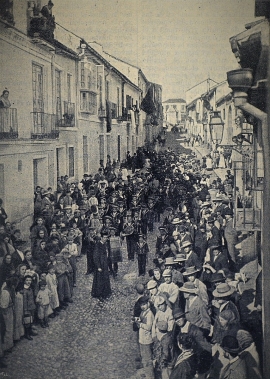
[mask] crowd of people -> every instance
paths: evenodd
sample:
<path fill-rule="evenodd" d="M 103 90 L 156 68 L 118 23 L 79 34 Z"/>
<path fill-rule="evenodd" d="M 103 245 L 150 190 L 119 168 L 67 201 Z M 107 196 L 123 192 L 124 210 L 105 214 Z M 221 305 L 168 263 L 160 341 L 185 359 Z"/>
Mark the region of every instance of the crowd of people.
<path fill-rule="evenodd" d="M 202 166 L 195 166 L 198 162 L 193 155 L 176 154 L 169 150 L 158 155 L 157 160 L 152 161 L 151 179 L 144 187 L 155 189 L 146 200 L 143 196 L 139 202 L 141 210 L 140 220 L 144 220 L 144 209 L 149 209 L 149 199 L 155 198 L 154 210 L 157 214 L 151 219 L 159 222 L 155 256 L 145 285 L 139 283 L 136 287 L 138 298 L 134 306 L 133 323 L 133 330 L 137 332 L 141 363 L 147 378 L 163 379 L 194 378 L 262 378 L 259 355 L 254 340 L 254 331 L 244 321 L 240 304 L 243 285 L 247 278 L 239 269 L 241 261 L 236 246 L 239 241 L 238 233 L 233 225 L 233 211 L 234 207 L 231 189 L 235 180 L 229 169 L 224 182 L 219 178 L 211 181 L 210 175 L 202 174 Z M 261 299 L 259 293 L 254 301 L 260 316 Z M 148 223 L 143 233 L 153 232 L 153 225 Z M 145 271 L 141 270 L 139 261 L 138 273 L 144 275 Z M 139 244 L 144 242 L 139 238 Z"/>
<path fill-rule="evenodd" d="M 259 358 L 252 336 L 241 324 L 241 319 L 239 282 L 246 279 L 238 271 L 236 245 L 238 241 L 237 231 L 233 228 L 233 200 L 220 178 L 212 182 L 202 171 L 201 163 L 194 154 L 175 153 L 169 148 L 157 152 L 153 148 L 140 149 L 132 159 L 128 153 L 124 164 L 111 160 L 109 155 L 105 166 L 101 160 L 98 172 L 94 175 L 84 174 L 83 181 L 71 183 L 67 176 L 58 178 L 56 191 L 37 187 L 35 191 L 34 210 L 34 222 L 30 229 L 30 246 L 26 249 L 16 225 L 7 222 L 7 215 L 1 206 L 0 220 L 1 292 L 0 297 L 1 319 L 1 367 L 6 366 L 3 358 L 22 337 L 31 340 L 37 333 L 37 323 L 43 328 L 49 327 L 49 319 L 56 317 L 73 302 L 73 289 L 77 284 L 77 261 L 86 254 L 86 275 L 93 274 L 92 296 L 103 302 L 111 295 L 111 281 L 118 276 L 118 265 L 122 260 L 125 245 L 128 260 L 137 262 L 138 274 L 146 284 L 137 284 L 138 299 L 134 307 L 133 329 L 137 333 L 141 363 L 149 378 L 189 379 L 199 375 L 203 378 L 247 378 L 252 371 L 252 378 L 261 378 Z M 149 263 L 150 249 L 147 237 L 158 228 L 160 234 L 157 238 L 153 261 Z M 233 176 L 229 169 L 226 175 L 233 184 Z"/>

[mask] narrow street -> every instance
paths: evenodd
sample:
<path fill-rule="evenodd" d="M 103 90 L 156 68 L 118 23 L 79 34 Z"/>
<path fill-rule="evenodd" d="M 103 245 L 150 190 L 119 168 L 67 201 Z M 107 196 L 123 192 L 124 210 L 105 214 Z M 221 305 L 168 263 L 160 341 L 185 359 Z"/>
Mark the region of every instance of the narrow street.
<path fill-rule="evenodd" d="M 31 341 L 24 339 L 16 344 L 11 354 L 7 355 L 7 360 L 8 367 L 5 371 L 5 376 L 15 379 L 48 379 L 48 373 L 51 378 L 60 379 L 70 378 L 75 379 L 122 379 L 134 377 L 138 368 L 136 359 L 139 355 L 135 332 L 133 332 L 131 319 L 134 305 L 137 297 L 135 290 L 136 283 L 147 284 L 148 276 L 137 278 L 137 262 L 127 261 L 126 245 L 124 241 L 123 246 L 123 261 L 119 266 L 119 272 L 116 280 L 111 277 L 112 295 L 109 300 L 103 302 L 91 297 L 93 275 L 86 276 L 86 256 L 82 256 L 78 262 L 78 281 L 73 296 L 73 302 L 55 318 L 50 320 L 50 326 L 47 330 L 37 326 L 38 335 Z M 252 309 L 255 281 L 254 273 L 257 267 L 255 261 L 248 261 L 246 271 L 249 275 L 249 281 L 242 286 L 243 294 L 241 303 L 242 313 L 246 315 L 247 320 Z M 153 233 L 148 234 L 148 242 L 150 250 L 148 262 L 148 269 L 153 267 L 152 261 L 154 256 L 156 239 L 159 224 L 157 222 Z M 177 151 L 185 151 L 180 143 L 182 138 L 169 133 L 166 145 Z M 213 177 L 217 174 L 213 172 Z"/>
<path fill-rule="evenodd" d="M 138 355 L 136 336 L 132 329 L 132 320 L 133 307 L 137 296 L 134 287 L 137 282 L 143 278 L 137 278 L 137 262 L 128 261 L 124 242 L 123 263 L 119 264 L 119 273 L 117 279 L 111 279 L 112 295 L 109 300 L 102 303 L 96 299 L 91 297 L 92 275 L 86 276 L 86 257 L 84 256 L 78 261 L 78 280 L 73 297 L 74 302 L 56 318 L 50 320 L 50 327 L 46 330 L 37 325 L 38 335 L 31 341 L 24 339 L 15 345 L 12 353 L 7 356 L 8 367 L 5 371 L 5 375 L 13 379 L 48 379 L 48 374 L 50 378 L 61 379 L 67 378 L 78 379 L 122 379 L 131 377 L 136 371 L 136 363 L 135 359 Z M 151 268 L 156 238 L 156 231 L 148 236 L 150 251 L 148 264 Z M 148 274 L 144 279 L 144 283 L 148 281 Z"/>

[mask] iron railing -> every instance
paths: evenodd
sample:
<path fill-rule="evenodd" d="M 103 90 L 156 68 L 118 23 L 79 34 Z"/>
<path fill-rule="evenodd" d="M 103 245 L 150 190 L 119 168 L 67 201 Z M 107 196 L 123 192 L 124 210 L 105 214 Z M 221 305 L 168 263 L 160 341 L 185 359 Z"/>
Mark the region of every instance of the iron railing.
<path fill-rule="evenodd" d="M 17 109 L 15 108 L 0 108 L 0 139 L 14 139 L 18 138 L 18 130 L 17 113 Z"/>
<path fill-rule="evenodd" d="M 59 132 L 58 128 L 55 124 L 55 115 L 42 112 L 32 112 L 33 118 L 33 129 L 31 133 L 31 138 L 34 139 L 54 139 L 59 137 Z"/>
<path fill-rule="evenodd" d="M 64 101 L 64 110 L 63 119 L 62 117 L 59 121 L 58 119 L 56 124 L 61 127 L 74 127 L 75 125 L 75 103 Z"/>

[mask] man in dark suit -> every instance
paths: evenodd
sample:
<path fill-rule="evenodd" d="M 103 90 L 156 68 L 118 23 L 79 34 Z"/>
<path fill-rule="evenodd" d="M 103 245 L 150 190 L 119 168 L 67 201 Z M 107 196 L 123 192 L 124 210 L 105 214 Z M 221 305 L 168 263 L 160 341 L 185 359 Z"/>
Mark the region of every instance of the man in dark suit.
<path fill-rule="evenodd" d="M 24 261 L 24 254 L 20 249 L 24 248 L 26 246 L 26 242 L 24 241 L 15 241 L 14 244 L 15 251 L 13 252 L 12 257 L 12 263 L 15 269 Z"/>

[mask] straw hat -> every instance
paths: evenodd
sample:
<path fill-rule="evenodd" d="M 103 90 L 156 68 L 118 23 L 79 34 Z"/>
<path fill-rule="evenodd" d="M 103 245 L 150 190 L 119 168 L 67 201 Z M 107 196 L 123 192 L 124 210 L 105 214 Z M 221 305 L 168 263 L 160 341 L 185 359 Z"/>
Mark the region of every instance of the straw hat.
<path fill-rule="evenodd" d="M 235 292 L 235 289 L 228 284 L 226 283 L 220 283 L 213 292 L 213 296 L 219 298 L 225 297 L 229 296 Z"/>
<path fill-rule="evenodd" d="M 192 246 L 192 242 L 188 241 L 185 241 L 181 247 L 184 248 L 189 247 L 187 246 Z"/>
<path fill-rule="evenodd" d="M 194 295 L 197 291 L 197 289 L 194 284 L 194 283 L 189 282 L 185 282 L 183 286 L 179 288 L 180 291 L 188 293 L 193 293 Z"/>
<path fill-rule="evenodd" d="M 165 266 L 168 265 L 174 265 L 175 264 L 174 257 L 169 257 L 165 259 L 165 264 L 164 262 Z"/>
<path fill-rule="evenodd" d="M 165 277 L 168 276 L 166 277 L 172 276 L 172 271 L 169 269 L 165 269 L 162 275 L 164 277 Z"/>
<path fill-rule="evenodd" d="M 188 276 L 198 272 L 201 271 L 194 266 L 189 266 L 191 267 L 187 267 L 183 273 L 184 276 Z"/>
<path fill-rule="evenodd" d="M 187 260 L 186 256 L 184 255 L 186 254 L 176 254 L 176 256 L 174 260 L 174 262 L 183 262 Z"/>
<path fill-rule="evenodd" d="M 157 287 L 157 282 L 154 280 L 150 280 L 147 284 L 147 289 L 150 290 Z"/>

